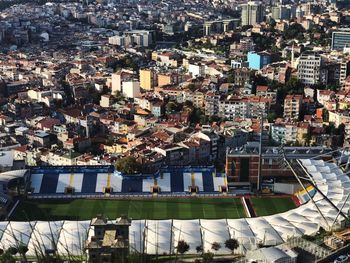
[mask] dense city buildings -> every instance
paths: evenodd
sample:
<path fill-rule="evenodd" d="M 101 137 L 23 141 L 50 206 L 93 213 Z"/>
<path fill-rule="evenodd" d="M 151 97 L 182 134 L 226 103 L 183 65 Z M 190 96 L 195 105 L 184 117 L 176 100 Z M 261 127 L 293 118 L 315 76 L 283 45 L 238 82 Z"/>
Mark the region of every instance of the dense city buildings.
<path fill-rule="evenodd" d="M 161 262 L 165 260 L 181 262 L 243 261 L 274 262 L 328 262 L 346 254 L 337 249 L 348 243 L 350 176 L 350 7 L 347 1 L 328 0 L 314 1 L 281 0 L 137 1 L 71 1 L 7 0 L 0 2 L 0 262 Z"/>

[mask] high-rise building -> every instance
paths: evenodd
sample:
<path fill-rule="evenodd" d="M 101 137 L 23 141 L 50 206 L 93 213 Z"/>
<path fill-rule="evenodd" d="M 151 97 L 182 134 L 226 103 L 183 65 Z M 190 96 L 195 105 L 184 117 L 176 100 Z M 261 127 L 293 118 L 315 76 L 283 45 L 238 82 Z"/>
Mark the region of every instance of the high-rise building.
<path fill-rule="evenodd" d="M 128 47 L 129 45 L 133 45 L 135 44 L 139 46 L 146 47 L 150 46 L 153 42 L 152 38 L 152 34 L 150 31 L 142 30 L 133 30 L 129 31 L 125 31 L 123 35 L 121 36 L 118 35 L 116 36 L 109 37 L 108 42 L 109 40 L 109 44 Z"/>
<path fill-rule="evenodd" d="M 263 22 L 264 18 L 264 11 L 263 6 L 261 2 L 250 1 L 246 4 L 242 5 L 242 15 L 241 13 L 242 26 L 249 25 L 254 25 Z"/>
<path fill-rule="evenodd" d="M 276 5 L 278 6 L 273 6 L 271 9 L 271 17 L 275 20 L 288 20 L 296 16 L 296 7 L 293 5 Z"/>
<path fill-rule="evenodd" d="M 312 85 L 320 83 L 327 83 L 327 73 L 323 68 L 323 60 L 321 55 L 315 52 L 305 52 L 303 53 L 302 53 L 299 59 L 298 70 L 298 77 L 299 79 L 303 84 Z"/>
<path fill-rule="evenodd" d="M 337 31 L 332 33 L 332 41 L 331 48 L 334 50 L 342 50 L 348 44 L 350 44 L 350 29 L 343 29 L 339 31 Z"/>
<path fill-rule="evenodd" d="M 157 84 L 157 77 L 156 72 L 155 72 L 151 69 L 140 69 L 139 73 L 140 85 L 141 88 L 147 90 L 153 90 L 153 89 Z"/>

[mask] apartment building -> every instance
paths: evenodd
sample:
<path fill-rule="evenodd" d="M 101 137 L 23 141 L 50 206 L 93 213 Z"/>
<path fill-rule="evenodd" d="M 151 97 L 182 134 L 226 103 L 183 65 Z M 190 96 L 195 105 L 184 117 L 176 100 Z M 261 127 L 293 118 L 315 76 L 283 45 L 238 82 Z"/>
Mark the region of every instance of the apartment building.
<path fill-rule="evenodd" d="M 320 84 L 318 83 L 326 84 L 328 80 L 327 71 L 323 66 L 324 62 L 322 57 L 319 53 L 313 52 L 305 52 L 303 53 L 302 53 L 299 59 L 298 72 L 298 79 L 304 84 L 311 85 Z"/>
<path fill-rule="evenodd" d="M 291 119 L 298 119 L 299 117 L 302 105 L 303 96 L 301 95 L 287 95 L 284 101 L 284 118 Z"/>
<path fill-rule="evenodd" d="M 157 84 L 157 77 L 156 72 L 151 69 L 140 69 L 139 73 L 140 87 L 145 90 L 153 90 L 154 88 Z"/>
<path fill-rule="evenodd" d="M 264 8 L 262 3 L 258 1 L 249 1 L 248 3 L 241 6 L 242 8 L 241 20 L 242 26 L 249 25 L 253 25 L 258 24 L 262 22 L 264 18 Z"/>
<path fill-rule="evenodd" d="M 260 118 L 262 113 L 266 115 L 269 109 L 271 104 L 272 98 L 266 98 L 258 96 L 243 97 L 235 96 L 231 96 L 225 100 L 221 100 L 219 106 L 219 116 L 227 118 L 231 120 L 238 118 L 244 119 L 247 118 Z"/>
<path fill-rule="evenodd" d="M 220 99 L 220 95 L 213 92 L 207 92 L 205 95 L 205 115 L 209 116 L 218 115 L 219 113 L 219 107 Z"/>

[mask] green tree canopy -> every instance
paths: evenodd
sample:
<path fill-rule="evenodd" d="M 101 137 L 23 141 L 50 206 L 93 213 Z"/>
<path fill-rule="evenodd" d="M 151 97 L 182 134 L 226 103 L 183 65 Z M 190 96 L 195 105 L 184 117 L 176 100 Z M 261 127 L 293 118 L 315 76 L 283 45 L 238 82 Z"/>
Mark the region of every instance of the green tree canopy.
<path fill-rule="evenodd" d="M 190 248 L 189 244 L 183 240 L 180 240 L 178 243 L 176 248 L 179 253 L 182 254 L 186 253 Z"/>
<path fill-rule="evenodd" d="M 205 253 L 202 255 L 202 262 L 205 263 L 209 263 L 213 261 L 214 255 L 213 253 L 209 252 Z"/>
<path fill-rule="evenodd" d="M 298 23 L 293 23 L 295 24 L 290 25 L 283 33 L 284 38 L 289 40 L 290 39 L 298 38 L 297 39 L 303 38 L 303 34 L 305 31 L 305 30 L 302 25 Z"/>
<path fill-rule="evenodd" d="M 116 169 L 121 172 L 127 174 L 134 174 L 140 172 L 140 165 L 134 157 L 130 156 L 129 156 L 117 160 L 116 164 L 115 165 Z"/>
<path fill-rule="evenodd" d="M 220 243 L 216 242 L 214 242 L 213 241 L 212 246 L 211 248 L 216 251 L 218 251 L 221 247 Z"/>
<path fill-rule="evenodd" d="M 239 247 L 239 243 L 238 240 L 231 238 L 225 241 L 225 247 L 232 251 L 232 254 L 235 252 L 233 251 Z"/>

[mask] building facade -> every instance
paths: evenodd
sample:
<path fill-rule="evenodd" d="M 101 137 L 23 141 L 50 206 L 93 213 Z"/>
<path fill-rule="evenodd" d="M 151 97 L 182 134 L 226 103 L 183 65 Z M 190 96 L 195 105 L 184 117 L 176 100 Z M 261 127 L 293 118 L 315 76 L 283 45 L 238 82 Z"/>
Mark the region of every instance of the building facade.
<path fill-rule="evenodd" d="M 248 52 L 248 58 L 249 68 L 253 69 L 258 70 L 262 69 L 263 67 L 271 63 L 271 54 L 267 52 L 257 52 L 259 53 L 253 52 Z"/>
<path fill-rule="evenodd" d="M 318 53 L 314 52 L 306 52 L 302 53 L 299 60 L 298 71 L 298 79 L 304 84 L 308 85 L 312 85 L 319 84 L 319 83 L 326 84 L 327 82 L 327 71 L 323 69 L 323 60 L 322 56 Z"/>
<path fill-rule="evenodd" d="M 263 22 L 264 18 L 264 11 L 262 3 L 260 2 L 249 1 L 247 4 L 242 5 L 242 13 L 241 18 L 242 26 L 259 24 L 259 23 Z"/>
<path fill-rule="evenodd" d="M 334 50 L 343 50 L 346 45 L 350 44 L 350 32 L 349 28 L 348 30 L 343 29 L 345 30 L 337 31 L 332 33 L 332 39 L 331 48 Z"/>

